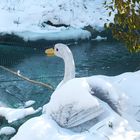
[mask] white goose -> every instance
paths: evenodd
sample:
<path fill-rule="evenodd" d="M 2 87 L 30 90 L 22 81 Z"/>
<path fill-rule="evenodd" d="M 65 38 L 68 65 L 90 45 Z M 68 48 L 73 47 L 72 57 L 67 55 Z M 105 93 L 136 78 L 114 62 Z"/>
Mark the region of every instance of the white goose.
<path fill-rule="evenodd" d="M 98 87 L 99 86 L 90 79 L 84 78 L 75 78 L 75 66 L 73 56 L 70 50 L 66 45 L 59 43 L 60 44 L 56 44 L 54 48 L 48 49 L 44 52 L 49 56 L 53 56 L 55 55 L 62 58 L 64 60 L 65 66 L 64 78 L 52 95 L 51 98 L 50 102 L 45 106 L 44 107 L 44 111 L 48 114 L 61 126 L 67 128 L 71 128 L 82 124 L 86 122 L 94 119 L 98 117 L 103 115 L 106 111 L 106 109 L 103 104 L 103 100 L 104 101 L 114 110 L 118 113 L 119 113 L 119 105 L 118 101 L 119 97 L 114 92 L 115 96 L 113 96 L 108 91 L 103 92 L 102 88 Z M 97 82 L 98 80 L 103 83 L 104 81 L 100 79 L 96 79 Z M 105 86 L 109 86 L 110 90 L 112 88 L 109 84 Z M 90 94 L 93 93 L 93 95 Z"/>

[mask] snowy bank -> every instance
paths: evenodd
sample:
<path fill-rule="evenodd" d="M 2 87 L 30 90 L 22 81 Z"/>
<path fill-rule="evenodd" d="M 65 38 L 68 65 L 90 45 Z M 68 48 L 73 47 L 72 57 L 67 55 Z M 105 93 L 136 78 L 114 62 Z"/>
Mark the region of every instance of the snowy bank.
<path fill-rule="evenodd" d="M 76 40 L 85 39 L 89 39 L 91 35 L 90 32 L 89 32 L 85 30 L 79 29 L 75 29 L 69 28 L 71 29 L 67 29 L 57 32 L 45 32 L 47 33 L 43 32 L 42 33 L 32 32 L 15 32 L 14 34 L 24 39 L 24 41 L 34 41 L 42 39 L 49 41 L 56 40 L 56 41 L 59 40 L 59 41 L 64 40 Z"/>
<path fill-rule="evenodd" d="M 104 92 L 109 91 L 114 92 L 114 89 L 117 89 L 117 94 L 121 93 L 122 97 L 121 100 L 123 104 L 121 104 L 122 106 L 122 115 L 120 116 L 110 109 L 109 113 L 106 117 L 99 121 L 97 118 L 96 123 L 96 124 L 92 126 L 86 131 L 82 132 L 83 133 L 79 132 L 76 133 L 72 131 L 67 129 L 62 128 L 48 115 L 47 111 L 42 115 L 38 117 L 33 118 L 24 123 L 19 129 L 18 132 L 11 140 L 19 140 L 17 139 L 24 140 L 44 140 L 48 139 L 55 140 L 80 140 L 78 139 L 87 140 L 94 140 L 92 139 L 101 140 L 127 140 L 139 140 L 140 138 L 140 120 L 139 122 L 140 115 L 139 108 L 140 110 L 139 94 L 140 88 L 139 84 L 140 80 L 140 71 L 136 71 L 138 72 L 130 73 L 126 73 L 116 76 L 108 77 L 110 76 L 104 76 L 100 75 L 98 76 L 87 77 L 87 80 L 94 82 L 96 87 L 100 87 Z M 55 96 L 54 95 L 53 100 L 50 100 L 51 104 L 56 104 L 54 101 Z M 58 95 L 57 98 L 61 98 L 63 97 Z M 82 99 L 83 94 L 81 94 L 80 98 Z M 60 100 L 65 100 L 63 99 L 57 99 Z M 76 98 L 75 100 L 80 100 Z M 103 79 L 103 81 L 101 80 L 99 79 Z M 106 82 L 106 84 L 102 83 Z M 56 107 L 54 105 L 54 107 L 52 109 Z M 111 88 L 108 87 L 110 86 Z"/>
<path fill-rule="evenodd" d="M 24 38 L 24 40 L 46 39 L 48 40 L 77 39 L 85 39 L 89 38 L 89 33 L 86 32 L 82 30 L 84 27 L 89 26 L 98 31 L 104 30 L 104 23 L 106 23 L 110 21 L 113 21 L 113 13 L 111 17 L 108 16 L 108 11 L 104 8 L 103 4 L 105 0 L 99 0 L 101 1 L 96 0 L 90 1 L 92 0 L 74 0 L 76 1 L 70 0 L 67 1 L 63 0 L 35 0 L 37 1 L 32 0 L 28 1 L 29 0 L 25 0 L 13 1 L 9 0 L 7 1 L 3 0 L 1 1 L 0 2 L 0 18 L 1 16 L 0 25 L 0 33 L 8 34 L 12 34 L 12 33 Z"/>
<path fill-rule="evenodd" d="M 16 109 L 5 107 L 0 107 L 0 116 L 5 117 L 5 118 L 8 122 L 9 123 L 13 123 L 11 122 L 16 121 L 25 117 L 29 115 L 34 114 L 40 111 L 42 109 L 40 108 L 36 110 L 35 110 L 31 107 L 28 108 Z"/>

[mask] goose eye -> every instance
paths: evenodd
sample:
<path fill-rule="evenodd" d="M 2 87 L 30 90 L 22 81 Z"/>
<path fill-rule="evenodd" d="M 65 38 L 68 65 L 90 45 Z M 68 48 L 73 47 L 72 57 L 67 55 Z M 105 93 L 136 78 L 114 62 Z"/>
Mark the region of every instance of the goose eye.
<path fill-rule="evenodd" d="M 56 51 L 58 51 L 58 48 L 56 48 Z"/>

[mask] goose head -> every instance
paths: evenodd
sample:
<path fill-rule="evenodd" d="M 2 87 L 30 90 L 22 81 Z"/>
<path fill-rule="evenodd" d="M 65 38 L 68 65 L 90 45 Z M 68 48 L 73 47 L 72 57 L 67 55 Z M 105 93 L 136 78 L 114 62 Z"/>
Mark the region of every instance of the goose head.
<path fill-rule="evenodd" d="M 64 75 L 63 81 L 61 82 L 61 86 L 62 85 L 69 80 L 73 79 L 74 77 L 75 79 L 75 65 L 72 53 L 68 46 L 64 44 L 60 43 L 57 44 L 53 47 L 55 48 L 46 49 L 45 52 L 47 55 L 48 56 L 56 56 L 62 58 L 64 61 L 65 66 Z"/>

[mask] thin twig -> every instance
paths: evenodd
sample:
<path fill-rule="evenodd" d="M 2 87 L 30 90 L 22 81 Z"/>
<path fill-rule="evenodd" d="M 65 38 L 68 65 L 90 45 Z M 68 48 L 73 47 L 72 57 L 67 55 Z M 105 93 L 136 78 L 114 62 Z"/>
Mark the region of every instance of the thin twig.
<path fill-rule="evenodd" d="M 105 126 L 105 124 L 102 125 L 95 130 L 98 130 Z"/>
<path fill-rule="evenodd" d="M 28 77 L 22 75 L 18 72 L 16 72 L 12 70 L 10 70 L 10 69 L 0 65 L 0 68 L 9 72 L 27 81 L 35 84 L 43 86 L 52 90 L 54 90 L 53 86 L 52 86 L 49 84 L 48 84 L 41 82 L 29 79 Z"/>

